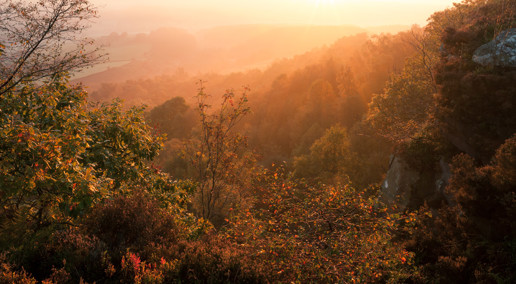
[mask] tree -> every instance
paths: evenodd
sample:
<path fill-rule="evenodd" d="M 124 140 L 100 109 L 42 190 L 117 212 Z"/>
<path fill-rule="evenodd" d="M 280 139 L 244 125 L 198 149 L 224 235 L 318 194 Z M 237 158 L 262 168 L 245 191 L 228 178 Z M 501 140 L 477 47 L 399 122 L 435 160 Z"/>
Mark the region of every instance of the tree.
<path fill-rule="evenodd" d="M 13 89 L 0 95 L 0 225 L 0 247 L 12 245 L 10 242 L 19 238 L 8 230 L 23 224 L 23 230 L 30 234 L 52 226 L 69 224 L 76 218 L 85 214 L 97 202 L 116 192 L 136 187 L 141 188 L 165 197 L 169 194 L 178 192 L 175 185 L 169 182 L 168 178 L 149 165 L 160 149 L 162 139 L 154 134 L 149 126 L 145 124 L 142 108 L 134 108 L 122 112 L 120 104 L 87 106 L 85 91 L 79 87 L 71 87 L 62 79 L 50 82 L 38 87 L 23 84 L 21 89 Z M 180 194 L 171 198 L 176 201 L 181 200 Z M 7 244 L 1 242 L 7 240 Z"/>
<path fill-rule="evenodd" d="M 322 181 L 328 181 L 337 177 L 337 175 L 347 175 L 352 169 L 351 167 L 354 156 L 350 149 L 350 140 L 346 129 L 337 125 L 328 129 L 322 137 L 314 142 L 310 148 L 310 154 L 295 158 L 294 166 L 297 176 L 315 179 Z"/>
<path fill-rule="evenodd" d="M 184 97 L 175 97 L 152 109 L 147 116 L 149 122 L 155 125 L 167 135 L 165 139 L 169 140 L 175 138 L 186 138 L 190 136 L 191 131 L 195 124 L 195 114 L 186 103 Z"/>
<path fill-rule="evenodd" d="M 434 216 L 423 217 L 410 238 L 411 249 L 415 252 L 423 275 L 427 281 L 447 283 L 515 283 L 514 245 L 516 238 L 516 230 L 514 224 L 515 206 L 516 139 L 514 135 L 516 127 L 514 68 L 498 66 L 483 66 L 472 61 L 473 55 L 477 49 L 499 35 L 502 30 L 515 27 L 515 1 L 499 0 L 480 1 L 466 0 L 450 9 L 434 14 L 426 30 L 434 36 L 441 38 L 441 58 L 435 69 L 435 79 L 440 91 L 432 100 L 435 106 L 432 114 L 435 122 L 426 135 L 413 137 L 404 154 L 413 167 L 422 172 L 432 174 L 434 165 L 443 157 L 451 160 L 451 173 L 445 192 L 447 202 L 432 205 Z M 410 160 L 417 161 L 416 167 Z"/>
<path fill-rule="evenodd" d="M 421 62 L 416 56 L 408 61 L 401 73 L 393 75 L 389 81 L 383 93 L 374 96 L 369 106 L 367 121 L 374 128 L 383 136 L 394 142 L 399 142 L 410 139 L 415 134 L 422 129 L 429 122 L 434 105 L 434 99 L 432 95 L 435 93 L 435 85 L 433 82 L 433 78 L 427 70 L 427 66 Z"/>
<path fill-rule="evenodd" d="M 96 17 L 96 9 L 86 0 L 56 0 L 28 1 L 0 0 L 0 54 L 1 58 L 0 65 L 0 94 L 6 93 L 22 82 L 27 81 L 35 82 L 50 78 L 63 72 L 77 71 L 99 61 L 103 57 L 98 55 L 98 49 L 87 48 L 94 42 L 84 38 L 80 38 L 79 34 L 86 28 L 90 20 Z"/>
<path fill-rule="evenodd" d="M 225 214 L 223 211 L 237 204 L 245 204 L 241 184 L 246 182 L 245 173 L 251 167 L 254 160 L 251 154 L 246 149 L 247 142 L 245 137 L 235 132 L 235 126 L 250 110 L 247 104 L 247 88 L 238 98 L 233 91 L 228 91 L 223 95 L 223 99 L 219 109 L 210 114 L 211 105 L 207 103 L 208 96 L 201 85 L 197 96 L 198 104 L 197 109 L 200 119 L 200 132 L 197 139 L 193 139 L 186 144 L 186 156 L 194 172 L 193 176 L 198 183 L 194 205 L 197 214 L 205 220 L 209 220 L 216 225 L 221 223 Z"/>
<path fill-rule="evenodd" d="M 142 108 L 134 108 L 124 111 L 118 101 L 111 104 L 87 104 L 86 93 L 81 87 L 72 87 L 63 78 L 44 83 L 37 87 L 23 83 L 0 96 L 0 255 L 8 254 L 8 261 L 26 269 L 39 280 L 47 278 L 52 267 L 65 265 L 76 279 L 90 277 L 88 271 L 95 270 L 99 266 L 106 268 L 96 252 L 104 251 L 98 240 L 89 236 L 73 233 L 82 226 L 81 221 L 92 212 L 92 208 L 110 208 L 103 205 L 115 199 L 143 191 L 160 208 L 159 212 L 164 212 L 184 227 L 183 232 L 189 232 L 196 220 L 186 212 L 187 199 L 192 187 L 187 183 L 178 181 L 172 182 L 169 177 L 153 167 L 151 162 L 162 146 L 162 141 L 145 122 Z M 151 212 L 142 216 L 141 208 L 132 208 L 140 219 L 134 225 L 144 225 L 145 230 L 152 228 L 153 220 L 142 220 L 151 214 L 157 222 L 164 216 L 156 216 Z M 55 255 L 52 246 L 65 239 L 63 246 L 57 245 L 62 254 Z M 121 216 L 132 215 L 126 207 L 119 207 Z M 96 263 L 82 261 L 85 257 L 94 257 Z M 109 219 L 118 224 L 125 221 L 116 217 Z M 112 256 L 117 254 L 112 250 L 105 254 Z M 106 216 L 114 217 L 113 212 L 107 212 Z M 71 263 L 67 266 L 63 262 L 63 258 Z M 128 237 L 124 230 L 122 238 Z"/>
<path fill-rule="evenodd" d="M 480 46 L 489 42 L 498 36 L 497 32 L 503 29 L 516 27 L 516 5 L 514 1 L 495 0 L 491 1 L 474 1 L 459 6 L 452 12 L 448 13 L 460 20 L 441 33 L 443 45 L 443 55 L 436 71 L 436 79 L 441 91 L 436 98 L 436 106 L 435 115 L 443 135 L 453 146 L 486 164 L 489 162 L 497 147 L 513 134 L 516 128 L 516 117 L 514 108 L 516 87 L 514 81 L 516 71 L 510 67 L 505 68 L 501 66 L 485 66 L 475 63 L 472 59 L 475 52 Z M 435 20 L 443 20 L 437 16 Z"/>

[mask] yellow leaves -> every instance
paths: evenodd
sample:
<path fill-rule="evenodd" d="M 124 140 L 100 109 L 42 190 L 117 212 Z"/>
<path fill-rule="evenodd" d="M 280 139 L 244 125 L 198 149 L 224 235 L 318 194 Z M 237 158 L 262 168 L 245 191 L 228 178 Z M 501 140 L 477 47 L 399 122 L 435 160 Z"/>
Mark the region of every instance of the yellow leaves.
<path fill-rule="evenodd" d="M 96 192 L 98 191 L 97 186 L 96 188 L 93 184 L 89 184 L 88 187 L 91 193 L 92 192 Z"/>
<path fill-rule="evenodd" d="M 93 169 L 94 168 L 88 167 L 85 172 L 84 177 L 87 181 L 88 180 L 91 178 L 91 174 Z"/>

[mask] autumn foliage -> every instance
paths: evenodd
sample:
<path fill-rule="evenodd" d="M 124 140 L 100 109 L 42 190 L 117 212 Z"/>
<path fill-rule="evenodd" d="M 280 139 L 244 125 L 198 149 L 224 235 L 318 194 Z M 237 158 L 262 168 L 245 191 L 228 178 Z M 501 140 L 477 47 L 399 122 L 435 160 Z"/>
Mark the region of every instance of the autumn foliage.
<path fill-rule="evenodd" d="M 466 1 L 444 11 L 435 13 L 427 26 L 392 35 L 347 37 L 327 48 L 274 64 L 264 71 L 208 76 L 221 82 L 253 79 L 262 83 L 256 92 L 248 88 L 210 93 L 202 82 L 194 98 L 173 97 L 149 111 L 143 106 L 130 107 L 117 100 L 93 103 L 83 87 L 68 82 L 66 68 L 32 77 L 21 73 L 0 77 L 0 283 L 456 283 L 511 283 L 515 281 L 516 155 L 514 84 L 516 72 L 513 67 L 481 66 L 470 59 L 475 49 L 516 23 L 512 1 L 486 1 Z M 442 199 L 404 210 L 380 203 L 381 181 L 389 167 L 390 153 L 402 158 L 411 170 L 428 179 L 419 179 L 432 184 L 441 162 L 450 165 L 449 177 L 441 193 Z M 57 3 L 89 6 L 87 1 L 52 0 L 39 3 L 51 10 Z M 163 77 L 124 84 L 141 86 L 167 80 Z M 0 59 L 12 56 L 11 47 L 0 42 Z M 102 87 L 110 98 L 109 86 Z"/>

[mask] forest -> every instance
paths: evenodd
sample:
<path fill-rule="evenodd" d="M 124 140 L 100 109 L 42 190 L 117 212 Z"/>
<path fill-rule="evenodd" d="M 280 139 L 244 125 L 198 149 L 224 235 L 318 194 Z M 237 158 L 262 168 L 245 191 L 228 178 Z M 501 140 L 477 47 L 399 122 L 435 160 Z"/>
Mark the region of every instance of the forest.
<path fill-rule="evenodd" d="M 236 60 L 209 60 L 210 54 L 183 62 L 203 62 L 203 73 L 178 68 L 166 73 L 141 68 L 160 59 L 140 61 L 81 79 L 69 75 L 104 61 L 104 52 L 81 34 L 98 12 L 88 0 L 46 0 L 35 2 L 0 0 L 0 283 L 516 283 L 516 29 L 516 0 L 465 0 L 430 16 L 427 26 L 416 26 L 400 32 L 374 34 L 358 29 L 353 32 L 334 29 L 327 34 L 344 33 L 337 41 L 270 62 L 250 40 L 243 53 L 228 52 Z M 189 37 L 178 30 L 172 31 L 185 45 L 176 47 L 178 57 L 190 49 Z M 114 33 L 103 41 L 127 42 L 136 38 Z M 118 70 L 124 72 L 118 80 L 99 81 Z M 214 66 L 227 66 L 229 72 L 207 72 Z M 225 33 L 219 29 L 205 32 L 215 38 Z M 279 55 L 298 51 L 277 49 L 280 44 L 272 47 Z M 136 71 L 151 74 L 146 77 L 131 74 Z M 268 27 L 267 33 L 285 33 Z M 265 60 L 264 68 L 251 66 Z M 157 38 L 156 33 L 139 39 Z M 244 65 L 252 68 L 233 70 Z"/>

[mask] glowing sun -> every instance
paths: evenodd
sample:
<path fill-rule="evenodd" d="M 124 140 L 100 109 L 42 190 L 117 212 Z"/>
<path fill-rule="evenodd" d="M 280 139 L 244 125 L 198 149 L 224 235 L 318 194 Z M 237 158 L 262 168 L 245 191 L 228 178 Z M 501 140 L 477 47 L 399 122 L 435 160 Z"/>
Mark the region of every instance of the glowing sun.
<path fill-rule="evenodd" d="M 335 4 L 335 1 L 337 0 L 311 0 L 309 1 L 317 5 L 322 5 Z"/>

